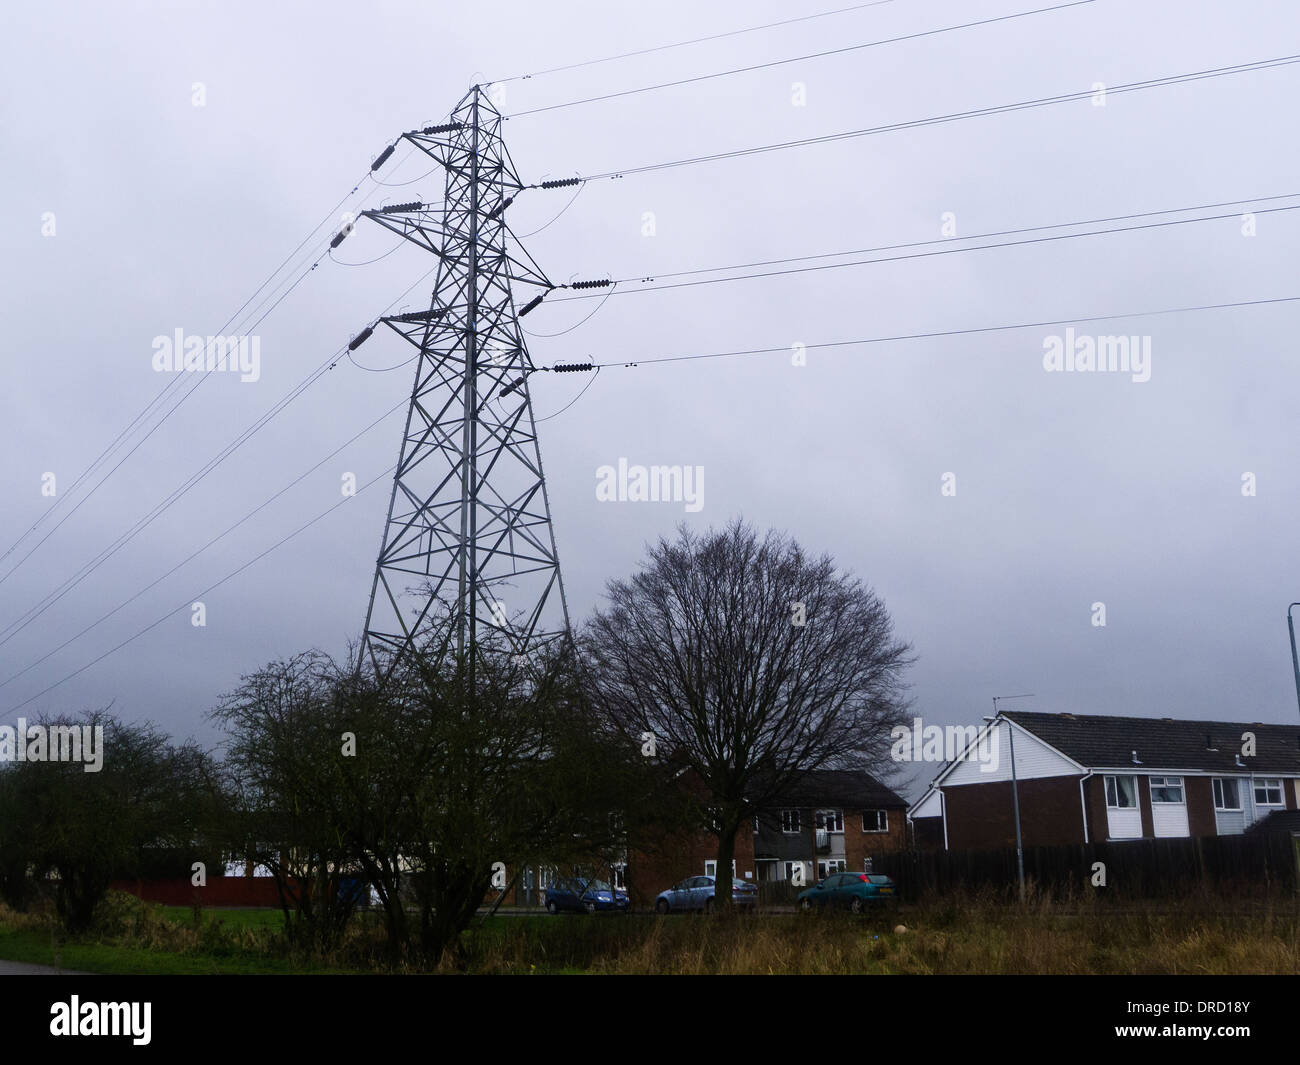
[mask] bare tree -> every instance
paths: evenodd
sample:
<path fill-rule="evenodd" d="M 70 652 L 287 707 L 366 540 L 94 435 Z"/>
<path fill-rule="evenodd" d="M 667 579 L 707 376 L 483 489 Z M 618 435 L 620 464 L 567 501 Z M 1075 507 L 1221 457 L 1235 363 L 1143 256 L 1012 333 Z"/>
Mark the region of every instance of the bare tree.
<path fill-rule="evenodd" d="M 697 534 L 682 526 L 675 543 L 662 539 L 650 549 L 641 573 L 608 585 L 609 608 L 595 612 L 581 639 L 596 706 L 627 734 L 653 733 L 664 754 L 694 771 L 707 795 L 698 822 L 717 836 L 718 884 L 727 883 L 737 831 L 760 809 L 778 797 L 801 773 L 822 768 L 878 770 L 888 766 L 889 729 L 906 719 L 904 671 L 913 660 L 910 646 L 897 640 L 883 601 L 858 579 L 837 570 L 830 557 L 809 558 L 793 540 L 770 531 L 762 537 L 739 518 L 720 531 Z M 715 906 L 730 908 L 731 891 L 718 891 Z"/>
<path fill-rule="evenodd" d="M 193 859 L 210 860 L 221 853 L 202 838 L 211 816 L 216 787 L 213 761 L 193 743 L 176 745 L 151 724 L 127 724 L 105 709 L 76 716 L 42 717 L 36 727 L 48 735 L 56 729 L 102 729 L 102 765 L 89 773 L 83 761 L 51 759 L 21 761 L 0 769 L 0 851 L 4 856 L 0 884 L 10 902 L 27 903 L 37 891 L 51 894 L 61 920 L 70 931 L 83 931 L 90 926 L 112 880 L 183 870 L 188 876 Z"/>
<path fill-rule="evenodd" d="M 517 658 L 501 640 L 482 640 L 472 684 L 466 662 L 435 630 L 428 653 L 407 654 L 381 677 L 351 661 L 342 666 L 316 651 L 270 665 L 249 677 L 212 714 L 229 732 L 228 761 L 245 818 L 236 822 L 237 842 L 271 841 L 257 852 L 283 885 L 310 883 L 290 900 L 282 886 L 287 926 L 292 930 L 290 904 L 319 947 L 335 942 L 350 911 L 335 881 L 340 870 L 359 873 L 380 897 L 392 960 L 406 956 L 432 967 L 450 950 L 454 956 L 480 905 L 509 885 L 526 865 L 588 861 L 619 847 L 624 820 L 632 820 L 656 779 L 628 744 L 615 743 L 592 719 L 568 653 L 551 659 Z"/>
<path fill-rule="evenodd" d="M 328 951 L 340 940 L 356 905 L 354 894 L 340 890 L 340 878 L 353 867 L 353 850 L 338 805 L 342 734 L 352 724 L 341 714 L 336 694 L 343 673 L 326 654 L 315 650 L 268 664 L 248 676 L 208 716 L 226 730 L 224 771 L 230 812 L 222 832 L 228 849 L 257 863 L 271 874 L 279 895 L 287 939 L 299 946 Z"/>

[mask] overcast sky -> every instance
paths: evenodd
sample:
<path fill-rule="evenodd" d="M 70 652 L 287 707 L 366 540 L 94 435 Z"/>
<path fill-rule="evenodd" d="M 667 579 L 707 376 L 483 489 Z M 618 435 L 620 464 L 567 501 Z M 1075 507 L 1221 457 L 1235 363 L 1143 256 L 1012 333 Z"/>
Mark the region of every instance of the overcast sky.
<path fill-rule="evenodd" d="M 1284 614 L 1300 593 L 1296 302 L 1074 326 L 1077 333 L 1150 337 L 1150 375 L 1046 371 L 1043 342 L 1068 324 L 825 350 L 818 343 L 1300 295 L 1296 211 L 1259 214 L 1245 236 L 1238 206 L 1135 222 L 1228 212 L 1223 220 L 720 284 L 546 305 L 527 320 L 534 361 L 623 361 L 775 346 L 775 355 L 605 369 L 577 404 L 539 428 L 563 573 L 575 621 L 598 604 L 606 580 L 633 572 L 647 542 L 684 521 L 701 529 L 740 514 L 832 556 L 875 586 L 920 658 L 911 674 L 917 712 L 932 723 L 978 722 L 995 696 L 1034 692 L 1018 709 L 1289 722 L 1298 716 Z M 813 13 L 836 3 L 655 3 L 337 4 L 333 3 L 7 3 L 0 17 L 0 142 L 3 146 L 0 552 L 58 502 L 58 508 L 0 566 L 0 578 L 86 496 L 73 480 L 165 383 L 151 365 L 155 336 L 215 333 L 401 131 L 441 120 L 472 84 Z M 526 247 L 551 278 L 631 277 L 976 234 L 1300 193 L 1300 147 L 1294 135 L 1300 68 L 1294 65 L 1136 92 L 594 182 Z M 504 136 L 523 181 L 622 169 L 1300 53 L 1300 11 L 1291 0 L 1100 0 L 1079 7 L 509 120 Z M 364 483 L 396 462 L 401 410 L 167 580 L 0 690 L 0 721 L 105 705 L 210 743 L 204 713 L 245 671 L 312 645 L 340 654 L 361 628 L 389 491 L 380 483 L 207 596 L 204 628 L 184 609 L 40 698 L 18 705 L 131 637 L 338 501 L 344 472 Z M 0 585 L 0 626 L 8 626 L 95 558 L 426 271 L 431 259 L 408 244 L 364 268 L 325 260 L 260 325 L 260 379 L 215 374 Z M 412 367 L 368 374 L 343 361 L 143 532 L 0 647 L 0 682 L 83 630 L 279 490 L 410 393 Z M 897 0 L 867 9 L 505 84 L 504 114 L 1046 6 L 1049 0 Z M 598 502 L 595 470 L 619 462 L 703 466 L 705 504 Z M 426 157 L 400 149 L 378 176 L 399 186 L 362 185 L 351 204 L 441 199 L 442 177 Z M 561 191 L 525 193 L 510 215 L 519 235 L 544 227 L 571 198 Z M 560 411 L 590 379 L 549 374 L 533 378 L 535 415 Z M 397 238 L 363 222 L 335 254 L 348 264 L 384 256 Z M 398 337 L 377 335 L 357 357 L 374 368 L 409 358 Z M 427 307 L 427 283 L 400 306 Z M 795 343 L 809 344 L 806 366 L 791 365 Z"/>

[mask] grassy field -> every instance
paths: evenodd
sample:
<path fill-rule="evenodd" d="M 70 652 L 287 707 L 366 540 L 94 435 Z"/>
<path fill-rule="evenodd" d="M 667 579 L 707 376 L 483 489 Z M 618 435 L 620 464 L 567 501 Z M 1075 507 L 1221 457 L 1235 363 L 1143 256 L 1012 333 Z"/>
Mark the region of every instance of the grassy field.
<path fill-rule="evenodd" d="M 906 908 L 900 912 L 855 918 L 845 914 L 741 916 L 730 920 L 696 916 L 662 918 L 650 915 L 581 917 L 501 916 L 481 920 L 465 934 L 459 959 L 445 961 L 440 971 L 490 974 L 779 973 L 830 974 L 1279 974 L 1300 972 L 1300 916 L 1293 905 L 1233 913 L 1128 909 L 1120 912 L 1059 904 L 1020 906 L 970 901 Z M 383 959 L 381 936 L 373 920 L 356 927 L 345 944 L 324 959 L 292 954 L 284 943 L 277 910 L 215 910 L 202 912 L 199 922 L 188 908 L 135 905 L 128 919 L 110 920 L 101 932 L 68 941 L 47 917 L 0 911 L 0 957 L 101 973 L 324 973 L 393 971 Z"/>

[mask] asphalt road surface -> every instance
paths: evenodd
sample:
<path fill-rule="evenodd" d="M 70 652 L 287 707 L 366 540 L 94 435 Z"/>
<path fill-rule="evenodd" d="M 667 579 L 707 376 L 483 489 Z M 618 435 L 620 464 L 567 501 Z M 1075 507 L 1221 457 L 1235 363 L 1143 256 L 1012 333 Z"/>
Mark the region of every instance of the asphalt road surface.
<path fill-rule="evenodd" d="M 0 976 L 9 975 L 84 975 L 74 971 L 49 966 L 11 961 L 0 960 Z"/>

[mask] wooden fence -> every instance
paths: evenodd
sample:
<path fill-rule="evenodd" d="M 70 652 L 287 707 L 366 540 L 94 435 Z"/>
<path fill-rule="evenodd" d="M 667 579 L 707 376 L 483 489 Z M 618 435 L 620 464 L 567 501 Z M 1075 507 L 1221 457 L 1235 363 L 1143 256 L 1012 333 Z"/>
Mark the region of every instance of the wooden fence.
<path fill-rule="evenodd" d="M 1287 832 L 1258 832 L 1235 836 L 1097 842 L 1088 844 L 1028 847 L 1024 849 L 1025 876 L 1039 892 L 1056 897 L 1085 895 L 1093 890 L 1094 863 L 1103 863 L 1106 895 L 1134 899 L 1183 897 L 1197 895 L 1256 897 L 1294 894 L 1300 881 L 1300 843 Z M 875 868 L 896 880 L 901 898 L 991 890 L 1013 892 L 1018 880 L 1015 848 L 981 851 L 905 851 L 879 858 Z"/>

